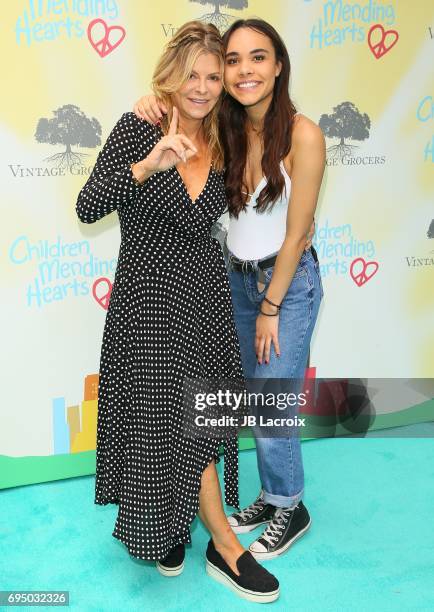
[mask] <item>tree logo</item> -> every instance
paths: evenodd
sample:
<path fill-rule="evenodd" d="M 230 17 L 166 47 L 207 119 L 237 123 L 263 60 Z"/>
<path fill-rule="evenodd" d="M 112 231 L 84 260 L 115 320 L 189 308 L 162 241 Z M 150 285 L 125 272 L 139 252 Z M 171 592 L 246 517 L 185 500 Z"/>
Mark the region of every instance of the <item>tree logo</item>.
<path fill-rule="evenodd" d="M 75 105 L 67 104 L 53 111 L 54 117 L 50 119 L 44 118 L 40 118 L 38 122 L 35 134 L 35 138 L 38 143 L 47 143 L 53 145 L 63 145 L 66 147 L 64 151 L 45 158 L 45 161 L 55 164 L 61 168 L 67 168 L 69 171 L 73 165 L 80 165 L 83 158 L 88 156 L 88 154 L 75 152 L 70 148 L 74 146 L 90 148 L 95 148 L 101 144 L 101 136 L 102 130 L 99 121 L 95 118 L 89 118 Z"/>
<path fill-rule="evenodd" d="M 212 237 L 218 240 L 222 249 L 226 240 L 227 234 L 227 229 L 224 217 L 221 217 L 211 228 L 211 233 Z"/>
<path fill-rule="evenodd" d="M 434 266 L 434 250 L 429 250 L 428 255 L 420 256 L 421 255 L 415 256 L 406 256 L 405 259 L 408 267 L 417 268 L 417 267 Z M 426 235 L 427 239 L 434 239 L 434 219 L 432 219 L 427 230 Z"/>
<path fill-rule="evenodd" d="M 350 156 L 359 145 L 349 144 L 345 140 L 360 141 L 366 140 L 369 136 L 369 131 L 371 126 L 371 122 L 369 117 L 366 113 L 362 114 L 352 102 L 346 101 L 333 108 L 333 113 L 329 115 L 323 114 L 319 121 L 319 126 L 322 130 L 324 135 L 329 138 L 339 138 L 339 143 L 329 147 L 326 152 L 332 157 L 342 159 L 347 156 Z"/>
<path fill-rule="evenodd" d="M 236 18 L 232 15 L 220 12 L 220 7 L 225 7 L 237 10 L 241 10 L 248 7 L 248 0 L 190 0 L 190 2 L 196 2 L 202 5 L 213 5 L 215 10 L 212 13 L 208 13 L 198 18 L 201 21 L 215 25 L 219 29 L 220 33 L 227 29 L 231 23 Z"/>

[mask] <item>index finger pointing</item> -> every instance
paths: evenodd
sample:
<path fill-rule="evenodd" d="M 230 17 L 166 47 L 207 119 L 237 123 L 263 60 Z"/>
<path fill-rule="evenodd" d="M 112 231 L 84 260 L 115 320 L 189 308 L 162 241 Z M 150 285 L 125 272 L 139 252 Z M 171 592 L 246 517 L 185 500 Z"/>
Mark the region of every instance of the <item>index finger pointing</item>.
<path fill-rule="evenodd" d="M 177 133 L 178 123 L 178 111 L 176 107 L 173 107 L 173 113 L 168 132 L 168 135 L 174 135 Z"/>

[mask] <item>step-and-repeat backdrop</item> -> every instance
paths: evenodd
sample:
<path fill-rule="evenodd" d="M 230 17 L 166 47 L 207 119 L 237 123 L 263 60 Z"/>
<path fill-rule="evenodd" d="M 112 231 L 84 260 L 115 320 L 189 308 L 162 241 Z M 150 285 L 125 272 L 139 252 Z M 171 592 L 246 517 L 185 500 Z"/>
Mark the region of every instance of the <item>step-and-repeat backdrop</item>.
<path fill-rule="evenodd" d="M 320 259 L 325 295 L 312 347 L 310 377 L 378 377 L 401 378 L 433 377 L 434 369 L 434 72 L 434 5 L 431 0 L 209 0 L 164 0 L 160 2 L 125 0 L 18 0 L 2 3 L 1 37 L 2 63 L 1 145 L 2 349 L 2 396 L 0 406 L 0 485 L 4 487 L 88 473 L 94 470 L 99 354 L 102 334 L 117 258 L 119 231 L 116 213 L 89 227 L 78 222 L 74 209 L 77 194 L 92 170 L 97 154 L 115 123 L 139 96 L 149 91 L 152 71 L 162 48 L 182 23 L 195 18 L 214 23 L 223 31 L 236 18 L 259 16 L 273 23 L 288 45 L 292 66 L 292 96 L 299 110 L 320 124 L 327 142 L 327 166 L 316 219 L 315 245 Z M 427 398 L 417 394 L 402 404 L 383 407 L 392 417 Z"/>

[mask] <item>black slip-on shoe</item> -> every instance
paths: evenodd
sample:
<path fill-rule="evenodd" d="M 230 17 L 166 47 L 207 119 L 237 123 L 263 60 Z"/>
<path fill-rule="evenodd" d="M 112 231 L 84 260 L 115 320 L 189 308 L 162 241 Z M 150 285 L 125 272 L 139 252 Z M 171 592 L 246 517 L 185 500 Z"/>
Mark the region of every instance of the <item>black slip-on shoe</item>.
<path fill-rule="evenodd" d="M 160 574 L 167 577 L 172 577 L 181 574 L 184 568 L 185 548 L 185 544 L 177 544 L 170 552 L 165 559 L 156 561 L 156 567 Z"/>
<path fill-rule="evenodd" d="M 268 603 L 274 601 L 278 598 L 280 593 L 278 580 L 255 560 L 249 551 L 245 551 L 238 559 L 236 563 L 240 576 L 236 575 L 231 569 L 220 554 L 215 548 L 212 538 L 208 544 L 206 555 L 206 570 L 208 575 L 229 588 L 240 597 L 252 602 L 261 603 Z"/>
<path fill-rule="evenodd" d="M 263 493 L 262 491 L 255 501 L 240 512 L 234 513 L 227 517 L 232 530 L 236 533 L 244 533 L 249 532 L 254 529 L 269 522 L 273 516 L 276 510 L 275 506 L 265 503 L 263 499 Z"/>
<path fill-rule="evenodd" d="M 298 539 L 308 530 L 311 524 L 311 520 L 308 511 L 301 500 L 298 505 L 293 509 L 285 508 L 276 508 L 275 513 L 271 521 L 261 536 L 249 546 L 249 550 L 256 559 L 261 560 L 265 560 L 274 558 L 284 553 Z"/>

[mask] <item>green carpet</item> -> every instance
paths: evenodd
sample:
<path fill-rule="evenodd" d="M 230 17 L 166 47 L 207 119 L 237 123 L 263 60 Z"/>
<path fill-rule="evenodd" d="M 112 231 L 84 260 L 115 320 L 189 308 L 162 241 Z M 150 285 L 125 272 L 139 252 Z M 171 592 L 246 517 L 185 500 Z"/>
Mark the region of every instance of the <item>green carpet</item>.
<path fill-rule="evenodd" d="M 271 605 L 275 610 L 344 611 L 434 610 L 434 444 L 432 438 L 387 438 L 383 437 L 364 439 L 328 439 L 303 442 L 306 482 L 305 502 L 312 516 L 312 529 L 284 555 L 265 564 L 281 581 L 281 597 Z M 116 506 L 99 507 L 93 504 L 94 477 L 89 476 L 3 490 L 0 494 L 0 590 L 69 590 L 71 608 L 80 611 L 169 611 L 174 610 L 208 611 L 258 609 L 258 605 L 245 602 L 208 577 L 204 570 L 204 551 L 208 537 L 198 520 L 193 525 L 193 545 L 187 549 L 186 568 L 180 577 L 169 579 L 160 576 L 151 562 L 143 562 L 130 557 L 122 544 L 111 536 L 117 510 Z M 259 489 L 254 449 L 240 452 L 240 489 L 242 505 L 251 502 Z M 258 534 L 259 530 L 240 537 L 245 546 Z"/>

